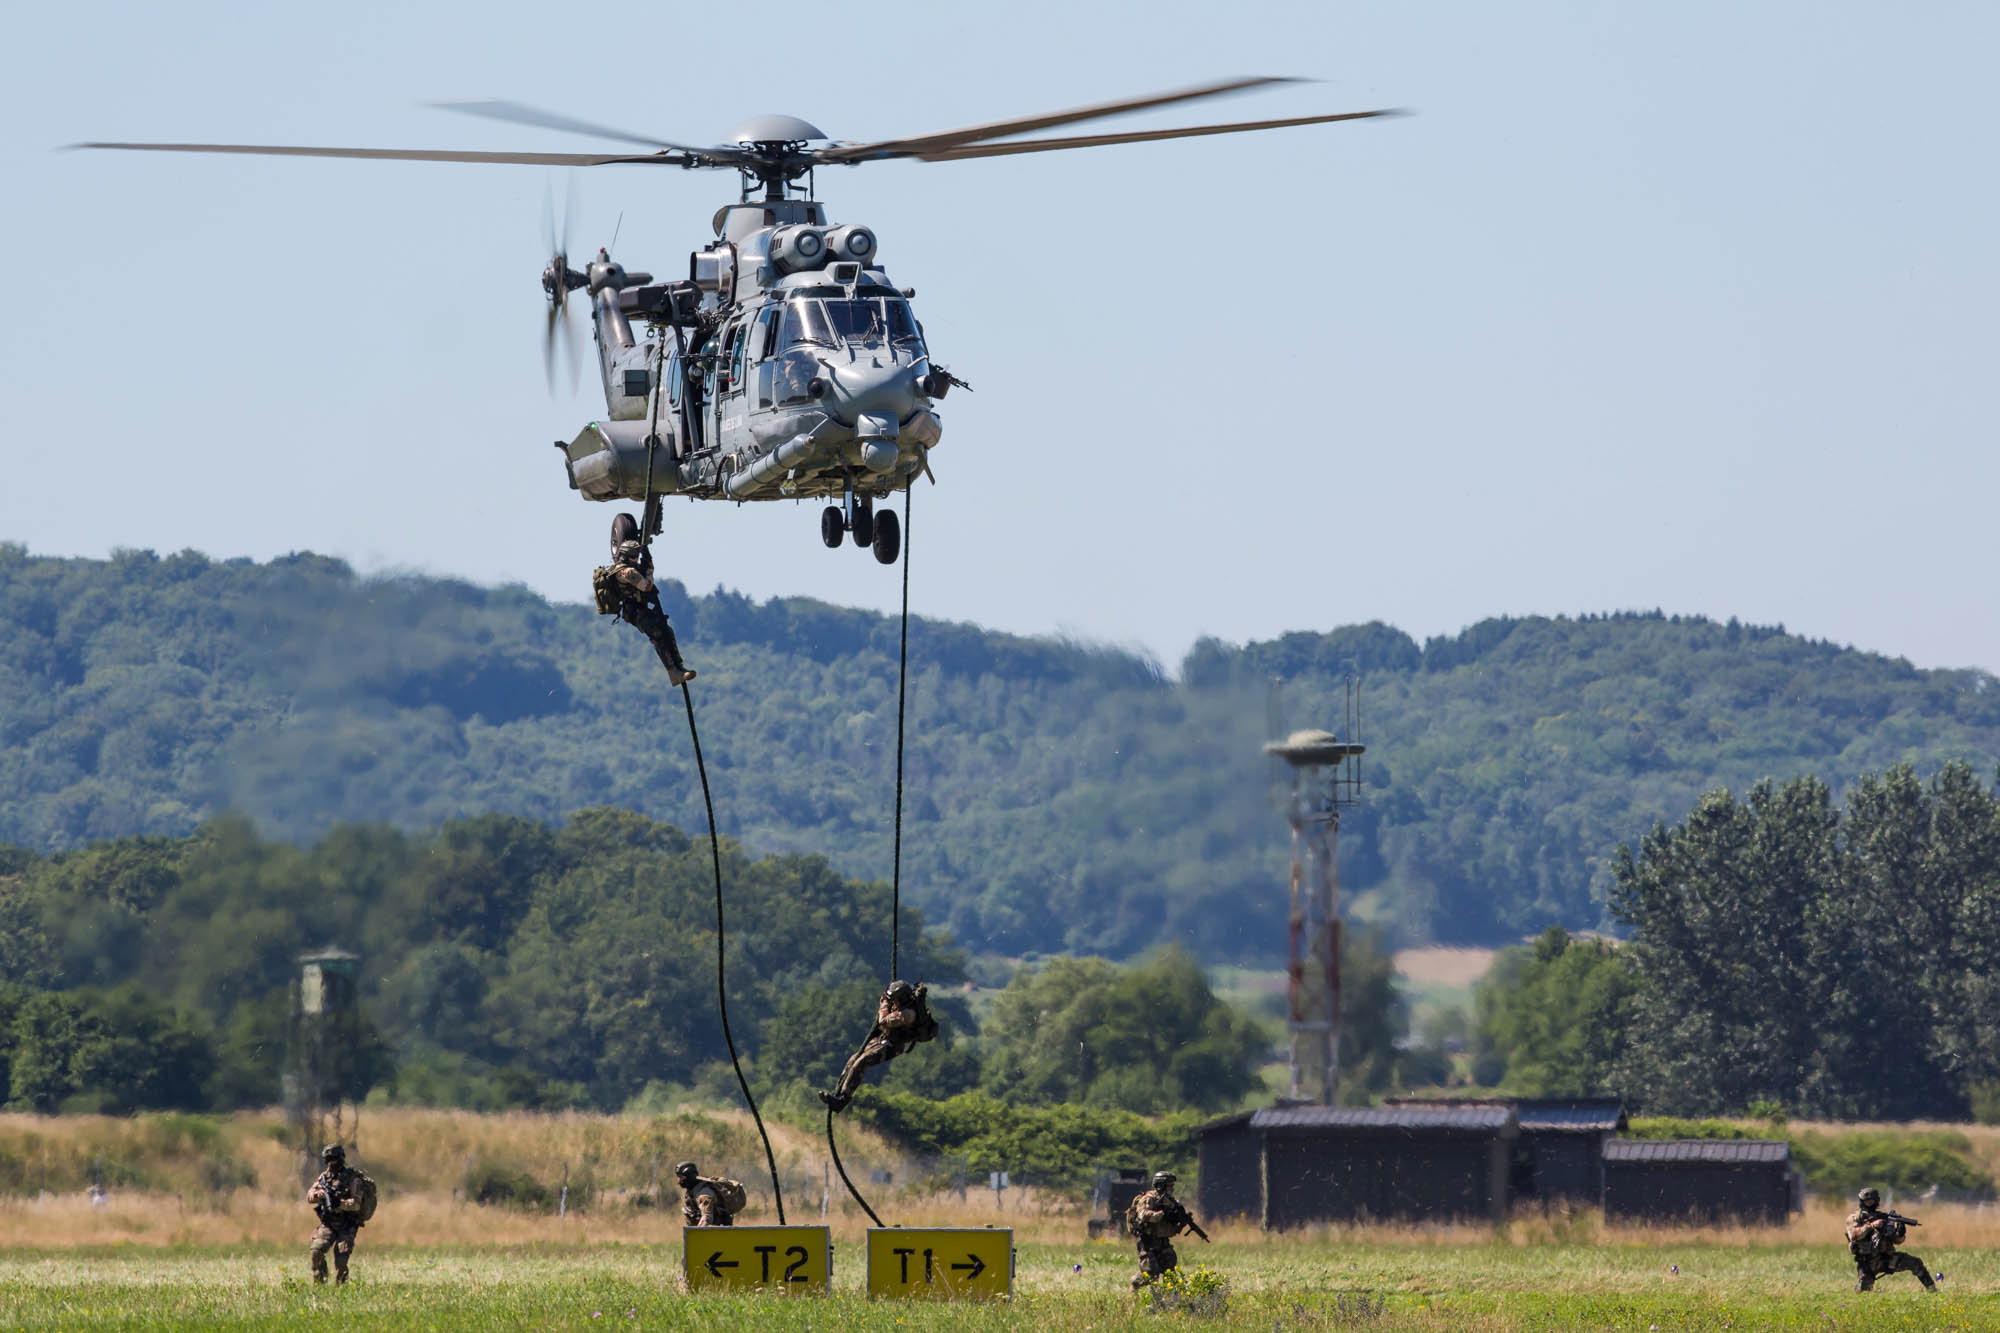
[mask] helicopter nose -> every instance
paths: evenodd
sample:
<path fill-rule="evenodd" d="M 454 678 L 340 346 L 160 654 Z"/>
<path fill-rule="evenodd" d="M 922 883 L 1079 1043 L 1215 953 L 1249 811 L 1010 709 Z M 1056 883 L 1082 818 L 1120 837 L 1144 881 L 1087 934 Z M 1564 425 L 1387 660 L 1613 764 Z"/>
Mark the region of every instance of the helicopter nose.
<path fill-rule="evenodd" d="M 916 367 L 909 365 L 886 365 L 856 364 L 828 367 L 836 390 L 829 405 L 840 422 L 851 427 L 861 427 L 864 417 L 889 417 L 900 423 L 915 409 L 920 389 Z"/>

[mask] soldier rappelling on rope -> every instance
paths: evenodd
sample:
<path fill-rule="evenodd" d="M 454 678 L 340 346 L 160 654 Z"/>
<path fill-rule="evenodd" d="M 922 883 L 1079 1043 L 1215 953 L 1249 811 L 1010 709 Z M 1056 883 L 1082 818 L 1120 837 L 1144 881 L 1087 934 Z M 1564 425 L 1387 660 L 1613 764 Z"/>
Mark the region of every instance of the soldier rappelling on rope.
<path fill-rule="evenodd" d="M 640 539 L 640 524 L 628 514 L 619 514 L 612 524 L 612 563 L 594 570 L 593 589 L 597 612 L 617 616 L 635 626 L 650 640 L 673 685 L 678 686 L 695 678 L 696 672 L 682 661 L 675 634 L 660 603 L 650 550 Z"/>
<path fill-rule="evenodd" d="M 861 1048 L 850 1057 L 833 1092 L 820 1091 L 819 1098 L 833 1111 L 841 1111 L 849 1104 L 866 1070 L 909 1052 L 918 1043 L 934 1040 L 940 1027 L 927 1007 L 927 987 L 900 980 L 892 981 L 878 1003 L 876 1020 Z"/>

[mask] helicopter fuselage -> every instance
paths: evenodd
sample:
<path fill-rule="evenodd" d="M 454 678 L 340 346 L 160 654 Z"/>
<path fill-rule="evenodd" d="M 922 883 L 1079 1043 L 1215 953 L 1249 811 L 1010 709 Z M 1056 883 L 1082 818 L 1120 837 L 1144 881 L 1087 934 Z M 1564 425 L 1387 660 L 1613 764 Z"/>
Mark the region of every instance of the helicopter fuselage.
<path fill-rule="evenodd" d="M 952 383 L 931 361 L 908 299 L 875 260 L 875 237 L 865 226 L 827 226 L 821 204 L 799 198 L 728 205 L 715 216 L 716 241 L 691 255 L 689 280 L 654 287 L 648 274 L 628 273 L 603 254 L 585 269 L 607 412 L 562 447 L 571 486 L 589 500 L 644 500 L 665 495 L 740 501 L 840 496 L 851 505 L 904 488 L 942 435 L 935 403 Z"/>

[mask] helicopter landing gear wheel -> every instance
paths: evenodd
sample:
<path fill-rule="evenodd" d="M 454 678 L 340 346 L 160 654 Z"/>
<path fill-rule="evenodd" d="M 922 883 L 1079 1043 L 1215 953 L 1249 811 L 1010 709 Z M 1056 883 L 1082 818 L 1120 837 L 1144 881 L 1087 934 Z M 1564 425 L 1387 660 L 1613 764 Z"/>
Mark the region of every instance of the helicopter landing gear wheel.
<path fill-rule="evenodd" d="M 614 548 L 623 542 L 639 540 L 640 526 L 637 520 L 629 513 L 621 512 L 614 516 L 611 526 L 611 543 Z"/>
<path fill-rule="evenodd" d="M 830 505 L 823 509 L 820 522 L 822 541 L 829 549 L 837 549 L 842 543 L 845 533 L 845 524 L 840 506 Z"/>
<path fill-rule="evenodd" d="M 877 521 L 872 509 L 872 503 L 857 497 L 854 507 L 851 525 L 851 530 L 854 543 L 857 547 L 867 547 L 873 545 L 877 526 Z"/>
<path fill-rule="evenodd" d="M 872 545 L 876 560 L 883 565 L 891 565 L 895 563 L 901 551 L 900 523 L 894 511 L 890 510 L 875 517 Z"/>

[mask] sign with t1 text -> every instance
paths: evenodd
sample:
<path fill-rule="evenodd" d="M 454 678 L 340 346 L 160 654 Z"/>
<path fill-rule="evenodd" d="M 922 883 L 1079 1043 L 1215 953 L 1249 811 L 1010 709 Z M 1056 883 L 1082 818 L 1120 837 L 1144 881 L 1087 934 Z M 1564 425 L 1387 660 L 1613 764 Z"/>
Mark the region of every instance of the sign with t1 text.
<path fill-rule="evenodd" d="M 689 1292 L 729 1290 L 772 1289 L 795 1293 L 826 1294 L 831 1290 L 832 1250 L 829 1228 L 822 1226 L 733 1226 L 684 1228 L 684 1276 Z"/>
<path fill-rule="evenodd" d="M 1012 1230 L 980 1228 L 919 1229 L 887 1228 L 867 1231 L 867 1290 L 871 1297 L 962 1299 L 1003 1299 L 1011 1297 L 1014 1274 Z"/>

